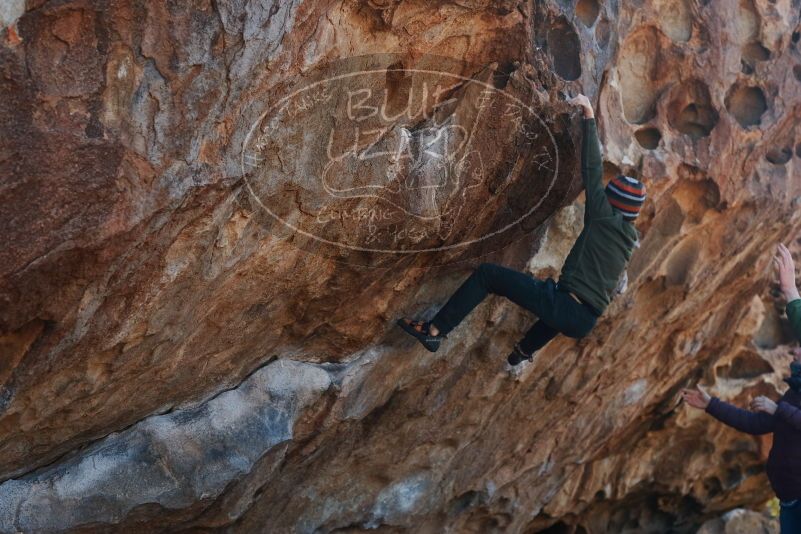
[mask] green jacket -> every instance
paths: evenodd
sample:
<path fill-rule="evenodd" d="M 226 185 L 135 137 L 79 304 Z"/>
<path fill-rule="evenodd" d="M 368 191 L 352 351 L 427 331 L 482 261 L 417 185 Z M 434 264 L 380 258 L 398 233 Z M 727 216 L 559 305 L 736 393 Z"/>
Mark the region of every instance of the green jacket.
<path fill-rule="evenodd" d="M 801 340 L 801 299 L 796 299 L 786 304 L 786 312 L 793 331 L 797 339 Z"/>
<path fill-rule="evenodd" d="M 583 229 L 565 261 L 560 278 L 559 284 L 575 294 L 601 314 L 609 304 L 619 280 L 624 271 L 639 237 L 635 226 L 624 219 L 621 213 L 610 205 L 607 199 L 602 178 L 603 173 L 600 147 L 595 119 L 583 119 L 583 138 L 581 160 L 583 181 L 586 192 L 586 203 Z"/>

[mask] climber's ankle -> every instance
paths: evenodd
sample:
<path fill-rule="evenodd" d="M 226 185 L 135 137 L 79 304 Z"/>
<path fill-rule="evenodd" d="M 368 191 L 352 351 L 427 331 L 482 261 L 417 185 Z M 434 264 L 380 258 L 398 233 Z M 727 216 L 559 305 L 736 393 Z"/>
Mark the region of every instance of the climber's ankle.
<path fill-rule="evenodd" d="M 525 352 L 519 344 L 515 344 L 514 348 L 507 358 L 507 362 L 513 367 L 517 366 L 519 364 L 524 360 L 533 361 L 534 353 L 536 351 L 530 352 L 532 353 Z"/>
<path fill-rule="evenodd" d="M 437 327 L 432 323 L 430 323 L 429 329 L 429 333 L 433 336 L 438 336 L 440 332 L 439 331 Z"/>

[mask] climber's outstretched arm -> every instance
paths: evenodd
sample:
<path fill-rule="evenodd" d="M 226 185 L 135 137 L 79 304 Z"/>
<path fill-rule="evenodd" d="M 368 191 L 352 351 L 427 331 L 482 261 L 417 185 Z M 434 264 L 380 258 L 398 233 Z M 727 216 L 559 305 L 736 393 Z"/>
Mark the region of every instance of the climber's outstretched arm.
<path fill-rule="evenodd" d="M 692 407 L 702 409 L 723 423 L 745 433 L 756 435 L 765 434 L 773 432 L 775 427 L 775 415 L 768 413 L 756 413 L 741 409 L 711 396 L 699 385 L 694 389 L 686 389 L 682 391 L 682 398 Z"/>
<path fill-rule="evenodd" d="M 581 94 L 571 99 L 570 103 L 581 106 L 584 114 L 583 127 L 583 136 L 581 154 L 581 168 L 582 178 L 586 193 L 585 218 L 595 218 L 613 216 L 613 210 L 606 197 L 602 178 L 603 172 L 600 144 L 597 131 L 597 126 L 593 110 L 588 98 Z"/>
<path fill-rule="evenodd" d="M 766 413 L 757 413 L 738 408 L 730 404 L 713 397 L 705 411 L 725 424 L 743 432 L 753 435 L 758 435 L 770 433 L 774 431 L 775 423 L 775 419 L 773 415 Z"/>

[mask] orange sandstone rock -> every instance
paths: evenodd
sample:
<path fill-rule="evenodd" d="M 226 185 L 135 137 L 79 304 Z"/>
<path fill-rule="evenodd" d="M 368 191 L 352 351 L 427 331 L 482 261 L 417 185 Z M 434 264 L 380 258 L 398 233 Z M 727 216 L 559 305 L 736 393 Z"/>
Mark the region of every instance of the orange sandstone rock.
<path fill-rule="evenodd" d="M 385 531 L 531 532 L 693 531 L 708 518 L 739 506 L 756 506 L 772 496 L 762 469 L 765 445 L 678 405 L 678 389 L 700 380 L 715 394 L 744 406 L 754 394 L 778 395 L 792 339 L 771 288 L 769 258 L 779 239 L 799 250 L 801 74 L 799 11 L 788 2 L 651 0 L 633 3 L 480 1 L 335 1 L 144 3 L 123 1 L 109 4 L 29 2 L 10 24 L 0 52 L 0 201 L 0 351 L 0 530 L 130 530 L 227 529 L 244 532 Z M 534 318 L 499 298 L 488 298 L 434 355 L 424 352 L 391 326 L 399 315 L 432 313 L 478 261 L 492 261 L 554 277 L 579 229 L 578 116 L 563 100 L 581 90 L 596 104 L 607 173 L 634 172 L 647 183 L 650 197 L 637 224 L 643 239 L 628 269 L 629 286 L 585 340 L 556 339 L 515 379 L 502 372 L 504 357 Z"/>

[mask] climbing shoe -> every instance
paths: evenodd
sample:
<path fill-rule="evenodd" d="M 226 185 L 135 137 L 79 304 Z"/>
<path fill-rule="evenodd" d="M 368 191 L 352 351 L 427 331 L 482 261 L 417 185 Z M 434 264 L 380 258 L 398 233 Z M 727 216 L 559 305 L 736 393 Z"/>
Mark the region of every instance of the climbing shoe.
<path fill-rule="evenodd" d="M 433 352 L 437 351 L 444 336 L 434 336 L 430 334 L 431 322 L 414 321 L 404 318 L 397 320 L 397 324 L 406 332 L 417 339 L 428 351 Z"/>
<path fill-rule="evenodd" d="M 517 343 L 512 352 L 507 356 L 507 361 L 512 367 L 516 366 L 525 360 L 532 362 L 533 360 L 533 354 L 529 355 L 524 353 Z"/>

